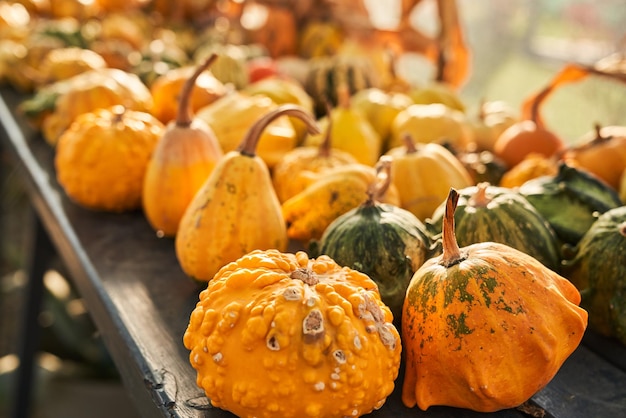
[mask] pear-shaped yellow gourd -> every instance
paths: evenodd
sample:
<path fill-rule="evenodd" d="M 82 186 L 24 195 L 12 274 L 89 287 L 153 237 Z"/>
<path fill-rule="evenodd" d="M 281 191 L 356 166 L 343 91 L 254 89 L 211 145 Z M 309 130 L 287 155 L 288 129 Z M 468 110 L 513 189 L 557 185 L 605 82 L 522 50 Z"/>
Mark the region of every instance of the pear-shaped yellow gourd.
<path fill-rule="evenodd" d="M 269 123 L 282 116 L 295 116 L 304 121 L 312 134 L 319 132 L 312 115 L 297 105 L 288 104 L 280 106 L 259 119 L 249 130 L 237 150 L 227 152 L 218 163 L 187 208 L 181 220 L 175 242 L 176 255 L 184 272 L 197 281 L 210 281 L 220 268 L 255 249 L 276 249 L 280 251 L 286 251 L 288 244 L 288 237 L 280 203 L 274 190 L 267 165 L 256 153 L 256 146 L 263 130 Z"/>

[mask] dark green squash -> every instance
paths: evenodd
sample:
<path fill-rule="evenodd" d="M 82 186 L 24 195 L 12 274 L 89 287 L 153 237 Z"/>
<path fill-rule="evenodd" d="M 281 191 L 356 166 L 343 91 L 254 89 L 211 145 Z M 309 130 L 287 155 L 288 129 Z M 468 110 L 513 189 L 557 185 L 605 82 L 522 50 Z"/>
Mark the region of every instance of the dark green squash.
<path fill-rule="evenodd" d="M 540 213 L 516 190 L 494 186 L 484 182 L 474 186 L 468 187 L 458 191 L 459 197 L 455 214 L 456 236 L 459 246 L 466 246 L 476 243 L 491 241 L 507 245 L 530 255 L 552 270 L 558 271 L 561 258 L 558 242 L 555 232 Z M 441 230 L 445 212 L 445 202 L 436 209 L 432 217 L 425 222 L 432 235 Z"/>
<path fill-rule="evenodd" d="M 372 190 L 364 203 L 339 217 L 327 227 L 319 243 L 319 253 L 328 255 L 340 265 L 349 267 L 366 274 L 377 283 L 382 300 L 391 310 L 394 315 L 394 322 L 400 324 L 400 317 L 407 286 L 414 273 L 430 256 L 430 247 L 431 241 L 424 224 L 412 213 L 394 205 L 381 203 L 376 199 L 388 187 L 389 177 L 387 172 L 384 185 Z M 390 160 L 383 157 L 378 167 L 384 166 L 388 171 Z"/>
<path fill-rule="evenodd" d="M 326 115 L 329 104 L 332 109 L 338 105 L 339 101 L 337 90 L 341 86 L 346 86 L 351 96 L 361 90 L 372 87 L 377 87 L 378 83 L 370 63 L 366 60 L 334 56 L 332 57 L 319 57 L 310 61 L 304 84 L 305 90 L 313 99 L 315 115 L 319 118 Z"/>
<path fill-rule="evenodd" d="M 616 337 L 622 344 L 626 345 L 626 205 L 610 210 L 599 216 L 583 237 L 579 243 L 565 259 L 563 265 L 563 274 L 580 290 L 582 298 L 581 306 L 589 312 L 589 327 L 606 336 Z"/>
<path fill-rule="evenodd" d="M 599 215 L 609 210 L 623 205 L 616 191 L 598 178 L 587 172 L 561 162 L 556 176 L 544 176 L 530 180 L 520 186 L 519 190 L 527 199 L 550 224 L 561 241 L 566 244 L 576 245 L 594 222 Z"/>

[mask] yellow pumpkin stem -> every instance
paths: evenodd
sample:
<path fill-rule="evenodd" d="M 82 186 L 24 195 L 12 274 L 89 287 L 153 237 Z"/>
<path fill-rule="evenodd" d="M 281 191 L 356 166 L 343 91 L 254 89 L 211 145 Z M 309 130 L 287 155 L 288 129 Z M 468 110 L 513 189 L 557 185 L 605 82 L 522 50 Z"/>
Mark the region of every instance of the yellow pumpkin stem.
<path fill-rule="evenodd" d="M 197 79 L 203 71 L 205 71 L 217 58 L 217 54 L 213 53 L 205 61 L 205 62 L 198 66 L 192 75 L 187 79 L 182 88 L 180 93 L 178 109 L 177 110 L 176 125 L 182 127 L 186 127 L 190 125 L 193 117 L 191 107 L 189 104 L 190 97 Z"/>
<path fill-rule="evenodd" d="M 262 132 L 270 123 L 279 117 L 284 116 L 290 116 L 299 118 L 306 124 L 309 134 L 319 134 L 320 131 L 313 116 L 300 106 L 291 104 L 285 104 L 271 111 L 255 122 L 249 130 L 237 149 L 243 155 L 252 156 L 256 156 L 256 148 Z"/>
<path fill-rule="evenodd" d="M 457 191 L 453 188 L 451 188 L 446 201 L 445 211 L 443 220 L 442 237 L 442 245 L 443 251 L 441 265 L 447 268 L 465 259 L 458 245 L 455 235 L 455 227 L 454 214 L 458 203 L 459 195 Z"/>
<path fill-rule="evenodd" d="M 381 200 L 383 196 L 391 185 L 391 166 L 393 159 L 389 156 L 381 156 L 376 166 L 376 179 L 369 187 L 367 191 L 368 198 L 364 204 L 365 205 L 374 205 L 376 202 Z"/>

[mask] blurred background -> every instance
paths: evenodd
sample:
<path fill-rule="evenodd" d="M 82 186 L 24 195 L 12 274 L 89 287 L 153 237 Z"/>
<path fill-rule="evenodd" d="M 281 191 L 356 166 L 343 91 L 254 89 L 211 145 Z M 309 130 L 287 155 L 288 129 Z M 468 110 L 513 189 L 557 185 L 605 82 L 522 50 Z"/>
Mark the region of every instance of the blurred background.
<path fill-rule="evenodd" d="M 517 109 L 526 97 L 544 87 L 567 62 L 590 64 L 615 52 L 626 53 L 626 0 L 458 0 L 459 14 L 466 40 L 471 51 L 471 75 L 458 93 L 468 108 L 467 112 L 477 112 L 480 100 L 502 100 Z M 80 297 L 66 278 L 62 265 L 58 260 L 45 279 L 46 292 L 40 322 L 43 332 L 37 364 L 37 381 L 35 395 L 35 417 L 64 417 L 137 416 L 125 394 L 115 369 Z M 7 414 L 7 403 L 17 366 L 18 332 L 17 326 L 24 309 L 28 249 L 33 228 L 33 214 L 15 168 L 5 150 L 0 149 L 0 302 L 0 417 Z M 599 77 L 589 77 L 579 82 L 565 85 L 547 99 L 542 109 L 546 124 L 567 140 L 574 141 L 592 129 L 597 122 L 603 125 L 626 125 L 626 87 Z M 418 82 L 430 76 L 432 69 L 422 63 L 420 56 L 407 54 L 398 64 L 398 72 L 409 80 Z M 438 28 L 432 17 L 434 1 L 425 0 L 412 12 L 411 20 L 427 34 L 435 34 Z M 376 11 L 383 2 L 389 11 L 394 1 L 364 1 L 379 24 L 384 25 L 386 21 Z"/>

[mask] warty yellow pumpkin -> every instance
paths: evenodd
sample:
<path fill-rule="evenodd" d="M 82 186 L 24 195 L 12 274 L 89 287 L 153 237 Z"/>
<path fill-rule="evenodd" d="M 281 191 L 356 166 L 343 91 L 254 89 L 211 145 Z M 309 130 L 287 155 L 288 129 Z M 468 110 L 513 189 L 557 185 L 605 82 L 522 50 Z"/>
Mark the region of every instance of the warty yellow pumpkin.
<path fill-rule="evenodd" d="M 58 181 L 70 199 L 82 206 L 95 210 L 119 212 L 141 208 L 142 190 L 147 165 L 156 146 L 165 129 L 162 123 L 149 113 L 130 110 L 118 105 L 111 108 L 101 109 L 81 114 L 60 137 L 56 149 L 54 162 Z"/>
<path fill-rule="evenodd" d="M 225 153 L 187 207 L 180 222 L 175 241 L 176 254 L 182 268 L 186 274 L 198 281 L 210 281 L 220 268 L 255 249 L 276 249 L 284 252 L 289 244 L 285 222 L 282 215 L 280 203 L 273 188 L 270 172 L 265 162 L 255 152 L 258 141 L 264 128 L 278 117 L 285 116 L 293 116 L 301 118 L 308 126 L 311 132 L 318 132 L 313 116 L 297 105 L 282 105 L 262 117 L 250 128 L 237 150 Z"/>
<path fill-rule="evenodd" d="M 443 254 L 426 261 L 415 273 L 408 286 L 402 314 L 402 336 L 406 357 L 406 369 L 402 392 L 402 401 L 407 406 L 425 410 L 434 405 L 444 405 L 488 412 L 519 406 L 541 389 L 552 379 L 563 363 L 578 346 L 587 326 L 588 313 L 580 307 L 581 295 L 571 282 L 544 266 L 534 258 L 509 246 L 493 242 L 482 242 L 459 248 L 454 233 L 454 216 L 459 194 L 452 188 L 447 199 L 442 231 L 443 239 Z"/>
<path fill-rule="evenodd" d="M 204 390 L 212 405 L 232 412 L 240 417 L 298 417 L 321 418 L 359 417 L 381 407 L 393 390 L 400 364 L 401 342 L 389 309 L 381 300 L 375 283 L 365 274 L 339 265 L 326 255 L 311 260 L 304 251 L 292 254 L 271 250 L 255 250 L 224 266 L 200 294 L 200 299 L 192 313 L 183 340 L 191 364 L 197 373 L 196 384 Z"/>

